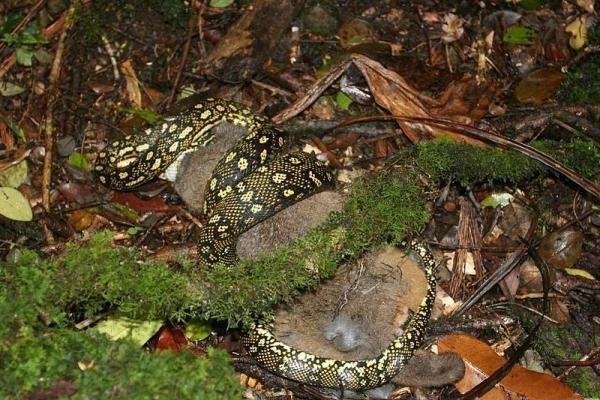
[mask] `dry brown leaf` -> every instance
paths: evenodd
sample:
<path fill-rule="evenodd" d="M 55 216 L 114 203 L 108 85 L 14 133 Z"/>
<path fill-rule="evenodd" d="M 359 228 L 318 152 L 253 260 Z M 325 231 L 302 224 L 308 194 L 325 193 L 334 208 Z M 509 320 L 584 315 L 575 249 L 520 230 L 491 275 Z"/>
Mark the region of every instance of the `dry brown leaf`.
<path fill-rule="evenodd" d="M 583 398 L 554 377 L 550 375 L 529 370 L 519 365 L 515 365 L 506 377 L 501 380 L 494 389 L 479 398 L 483 400 L 515 400 L 519 399 L 538 400 L 579 400 Z M 506 362 L 505 358 L 498 355 L 485 343 L 475 338 L 464 335 L 449 335 L 438 339 L 437 343 L 440 351 L 445 352 L 451 351 L 459 353 L 465 362 L 465 376 L 455 385 L 459 392 L 464 393 L 477 385 L 489 376 Z"/>
<path fill-rule="evenodd" d="M 399 74 L 386 68 L 381 64 L 362 55 L 352 55 L 353 63 L 361 70 L 366 79 L 377 104 L 386 109 L 395 116 L 436 118 L 437 116 L 427 111 L 433 107 L 440 107 L 442 104 L 436 100 L 422 94 L 409 85 Z M 418 142 L 424 137 L 415 127 L 434 137 L 445 136 L 453 136 L 457 141 L 473 143 L 480 146 L 485 144 L 473 139 L 457 135 L 451 131 L 436 127 L 398 121 L 398 123 L 408 138 L 414 143 Z"/>
<path fill-rule="evenodd" d="M 140 88 L 139 81 L 137 77 L 134 69 L 131 60 L 125 60 L 121 65 L 121 71 L 125 77 L 127 94 L 130 101 L 136 108 L 142 108 L 142 96 Z"/>

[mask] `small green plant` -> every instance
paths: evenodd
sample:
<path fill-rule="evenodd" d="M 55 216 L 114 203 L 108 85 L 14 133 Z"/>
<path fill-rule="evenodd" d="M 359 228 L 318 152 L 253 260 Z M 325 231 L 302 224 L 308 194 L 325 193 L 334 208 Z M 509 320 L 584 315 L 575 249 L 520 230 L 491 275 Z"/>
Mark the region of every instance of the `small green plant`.
<path fill-rule="evenodd" d="M 16 61 L 21 65 L 32 66 L 34 56 L 38 61 L 47 62 L 48 60 L 46 55 L 40 52 L 36 52 L 36 46 L 42 44 L 47 44 L 48 40 L 42 35 L 36 24 L 29 24 L 23 31 L 16 34 L 10 33 L 18 22 L 14 16 L 8 18 L 6 23 L 0 28 L 0 34 L 4 42 L 16 48 Z"/>

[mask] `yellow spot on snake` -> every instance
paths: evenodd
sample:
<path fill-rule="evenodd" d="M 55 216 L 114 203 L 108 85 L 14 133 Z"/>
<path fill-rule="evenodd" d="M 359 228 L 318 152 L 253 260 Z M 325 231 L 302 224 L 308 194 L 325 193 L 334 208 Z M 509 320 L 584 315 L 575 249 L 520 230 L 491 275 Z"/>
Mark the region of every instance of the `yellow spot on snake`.
<path fill-rule="evenodd" d="M 183 139 L 186 138 L 193 129 L 192 127 L 188 126 L 181 131 L 178 136 L 179 139 Z"/>
<path fill-rule="evenodd" d="M 124 179 L 128 177 L 128 173 L 126 172 L 121 172 L 120 174 L 119 172 L 119 177 L 120 179 Z"/>
<path fill-rule="evenodd" d="M 273 182 L 278 184 L 283 182 L 286 180 L 287 176 L 286 174 L 282 173 L 275 173 L 272 177 Z"/>
<path fill-rule="evenodd" d="M 219 191 L 218 196 L 218 197 L 223 198 L 229 194 L 232 190 L 231 186 L 227 185 L 224 189 Z"/>
<path fill-rule="evenodd" d="M 179 142 L 176 141 L 170 146 L 168 151 L 171 153 L 177 152 L 179 146 Z"/>
<path fill-rule="evenodd" d="M 239 170 L 244 171 L 248 166 L 248 161 L 244 158 L 240 158 L 237 165 L 239 169 Z"/>
<path fill-rule="evenodd" d="M 200 116 L 200 118 L 204 119 L 208 119 L 212 114 L 213 113 L 209 110 L 205 110 L 207 111 L 202 112 Z"/>
<path fill-rule="evenodd" d="M 261 162 L 265 162 L 267 158 L 268 154 L 268 153 L 266 149 L 264 150 L 260 153 L 260 156 Z"/>
<path fill-rule="evenodd" d="M 212 178 L 209 185 L 210 189 L 211 190 L 215 190 L 217 184 L 217 180 L 216 178 Z"/>
<path fill-rule="evenodd" d="M 285 197 L 289 197 L 293 195 L 294 193 L 294 191 L 290 189 L 285 189 L 283 193 Z"/>
<path fill-rule="evenodd" d="M 225 110 L 225 107 L 221 106 L 223 105 L 217 104 L 219 105 L 215 105 L 217 106 L 215 107 L 217 111 L 222 112 L 226 111 Z"/>
<path fill-rule="evenodd" d="M 126 158 L 128 159 L 124 159 L 118 162 L 117 161 L 116 167 L 120 169 L 128 167 L 131 164 L 138 159 L 136 158 Z"/>
<path fill-rule="evenodd" d="M 118 156 L 121 157 L 128 153 L 133 151 L 134 149 L 134 148 L 130 146 L 122 148 L 118 153 Z"/>
<path fill-rule="evenodd" d="M 138 145 L 136 148 L 136 151 L 141 152 L 148 150 L 150 147 L 151 146 L 147 143 L 143 143 L 145 144 Z"/>
<path fill-rule="evenodd" d="M 232 152 L 228 153 L 225 159 L 226 162 L 231 162 L 236 155 L 236 153 L 235 152 Z"/>
<path fill-rule="evenodd" d="M 217 230 L 218 230 L 219 233 L 225 232 L 228 228 L 228 226 L 224 225 L 220 225 L 222 226 L 219 226 Z"/>
<path fill-rule="evenodd" d="M 321 180 L 319 180 L 315 174 L 311 171 L 309 171 L 309 178 L 318 186 L 316 187 L 320 187 L 322 184 Z"/>
<path fill-rule="evenodd" d="M 154 162 L 151 168 L 152 171 L 156 170 L 160 168 L 162 162 L 160 158 L 157 158 Z"/>
<path fill-rule="evenodd" d="M 292 156 L 289 160 L 291 164 L 296 165 L 300 164 L 300 160 L 297 158 L 293 157 Z"/>
<path fill-rule="evenodd" d="M 248 202 L 252 200 L 254 194 L 252 190 L 249 191 L 245 193 L 240 197 L 241 201 L 246 202 Z"/>
<path fill-rule="evenodd" d="M 148 161 L 152 159 L 154 155 L 155 154 L 151 151 L 147 153 L 146 156 L 146 161 Z"/>
<path fill-rule="evenodd" d="M 269 138 L 266 136 L 262 136 L 259 138 L 259 142 L 262 144 L 266 143 L 267 141 L 268 143 Z"/>
<path fill-rule="evenodd" d="M 178 125 L 176 124 L 172 124 L 169 128 L 169 133 L 172 133 L 176 131 L 178 127 Z"/>
<path fill-rule="evenodd" d="M 263 207 L 259 204 L 256 204 L 251 207 L 251 212 L 256 214 L 257 213 L 261 211 Z"/>
<path fill-rule="evenodd" d="M 214 215 L 209 219 L 209 223 L 216 223 L 220 221 L 221 217 L 220 215 L 216 214 Z"/>

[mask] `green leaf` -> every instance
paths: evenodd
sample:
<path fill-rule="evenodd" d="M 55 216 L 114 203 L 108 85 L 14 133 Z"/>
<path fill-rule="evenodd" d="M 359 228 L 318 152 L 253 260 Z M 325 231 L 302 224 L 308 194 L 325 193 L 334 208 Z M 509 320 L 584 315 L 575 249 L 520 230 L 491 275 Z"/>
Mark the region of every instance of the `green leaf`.
<path fill-rule="evenodd" d="M 125 107 L 120 107 L 120 111 L 136 116 L 152 124 L 156 123 L 161 117 L 160 114 L 150 110 L 142 110 Z"/>
<path fill-rule="evenodd" d="M 573 276 L 577 276 L 592 280 L 595 280 L 595 278 L 592 274 L 587 271 L 582 269 L 570 268 L 565 268 L 564 271 Z"/>
<path fill-rule="evenodd" d="M 20 162 L 1 172 L 0 173 L 0 186 L 7 187 L 18 188 L 22 184 L 26 182 L 28 178 L 28 166 L 26 160 L 19 161 Z"/>
<path fill-rule="evenodd" d="M 509 204 L 514 198 L 510 193 L 494 193 L 488 196 L 483 200 L 481 202 L 481 206 L 486 207 L 496 207 L 498 206 L 503 207 Z"/>
<path fill-rule="evenodd" d="M 0 187 L 0 214 L 10 219 L 18 221 L 31 221 L 33 218 L 33 214 L 29 202 L 22 193 L 15 189 L 10 187 Z"/>
<path fill-rule="evenodd" d="M 133 236 L 137 235 L 145 230 L 145 228 L 143 227 L 138 226 L 134 226 L 127 229 L 128 234 Z"/>
<path fill-rule="evenodd" d="M 42 48 L 40 48 L 35 51 L 34 55 L 37 60 L 41 63 L 44 64 L 51 64 L 53 60 L 53 57 L 49 52 Z"/>
<path fill-rule="evenodd" d="M 9 118 L 5 117 L 1 112 L 0 114 L 0 121 L 4 122 L 18 138 L 24 141 L 25 141 L 25 136 L 22 128 L 17 124 Z"/>
<path fill-rule="evenodd" d="M 517 26 L 513 26 L 506 30 L 503 36 L 503 41 L 504 43 L 520 45 L 531 45 L 538 36 L 537 32 L 529 28 Z"/>
<path fill-rule="evenodd" d="M 8 97 L 18 95 L 24 92 L 25 90 L 24 88 L 18 85 L 14 84 L 10 82 L 0 82 L 0 95 Z"/>
<path fill-rule="evenodd" d="M 89 162 L 85 156 L 81 153 L 77 152 L 72 152 L 68 159 L 68 164 L 80 169 L 84 171 L 89 171 Z"/>
<path fill-rule="evenodd" d="M 197 319 L 190 321 L 186 328 L 186 336 L 193 340 L 202 340 L 208 337 L 212 330 L 212 325 L 206 320 Z"/>
<path fill-rule="evenodd" d="M 338 91 L 336 95 L 336 102 L 340 108 L 347 111 L 352 102 L 352 99 L 344 93 L 340 91 Z"/>
<path fill-rule="evenodd" d="M 127 318 L 112 317 L 99 323 L 92 329 L 98 332 L 106 335 L 110 339 L 114 341 L 124 339 L 129 339 L 140 346 L 144 345 L 160 328 L 162 325 L 162 321 L 145 321 L 135 320 Z"/>
<path fill-rule="evenodd" d="M 219 8 L 224 8 L 230 6 L 232 3 L 233 5 L 234 0 L 210 0 L 209 5 L 210 7 Z"/>
<path fill-rule="evenodd" d="M 18 47 L 16 51 L 16 59 L 18 64 L 25 66 L 31 66 L 32 64 L 32 60 L 34 55 L 34 51 L 31 48 L 22 46 L 23 47 Z"/>

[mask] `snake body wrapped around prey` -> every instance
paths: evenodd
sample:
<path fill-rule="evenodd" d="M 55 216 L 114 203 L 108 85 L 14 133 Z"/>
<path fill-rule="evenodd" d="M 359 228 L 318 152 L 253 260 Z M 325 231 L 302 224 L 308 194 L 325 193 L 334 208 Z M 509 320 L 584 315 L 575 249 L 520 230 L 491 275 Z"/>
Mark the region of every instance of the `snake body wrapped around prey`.
<path fill-rule="evenodd" d="M 208 99 L 188 110 L 146 130 L 144 135 L 132 135 L 110 144 L 99 153 L 94 170 L 101 183 L 114 189 L 130 190 L 156 177 L 184 153 L 209 144 L 213 138 L 212 128 L 223 121 L 245 127 L 248 133 L 218 162 L 206 187 L 204 208 L 207 219 L 199 234 L 198 251 L 200 263 L 210 266 L 219 263 L 232 266 L 237 260 L 235 249 L 237 239 L 242 233 L 286 207 L 333 185 L 334 177 L 328 167 L 311 155 L 299 152 L 283 154 L 284 133 L 269 123 L 266 118 L 237 103 L 216 99 Z M 434 261 L 427 246 L 416 240 L 406 244 L 419 255 L 427 276 L 428 290 L 419 308 L 405 329 L 378 357 L 366 360 L 350 361 L 322 358 L 293 348 L 277 340 L 268 326 L 257 323 L 243 339 L 246 348 L 259 364 L 273 373 L 314 386 L 360 390 L 376 387 L 388 382 L 408 360 L 422 341 L 430 315 L 435 295 Z"/>

